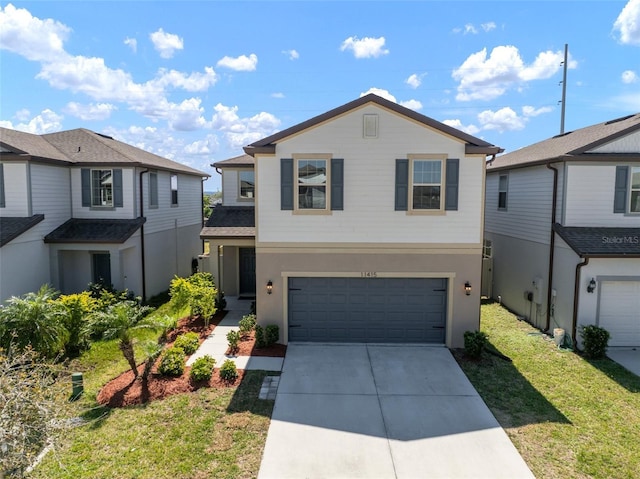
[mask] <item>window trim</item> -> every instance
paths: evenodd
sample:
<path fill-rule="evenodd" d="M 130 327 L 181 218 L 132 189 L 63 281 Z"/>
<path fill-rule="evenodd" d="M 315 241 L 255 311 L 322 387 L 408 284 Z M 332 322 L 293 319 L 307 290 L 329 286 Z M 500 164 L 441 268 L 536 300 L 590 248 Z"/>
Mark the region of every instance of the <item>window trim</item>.
<path fill-rule="evenodd" d="M 149 178 L 148 199 L 149 209 L 157 209 L 159 206 L 158 178 L 158 171 L 149 171 Z M 155 187 L 155 204 L 153 201 L 153 189 Z M 153 186 L 154 182 L 156 186 Z"/>
<path fill-rule="evenodd" d="M 254 202 L 256 194 L 255 171 L 254 169 L 246 168 L 237 170 L 237 201 L 242 202 Z M 253 187 L 252 196 L 242 196 L 242 179 L 241 177 L 242 173 L 253 173 Z"/>
<path fill-rule="evenodd" d="M 294 190 L 293 207 L 293 214 L 310 215 L 332 215 L 331 204 L 331 164 L 332 154 L 322 153 L 304 154 L 293 154 L 293 184 Z M 325 206 L 323 209 L 299 208 L 299 191 L 298 162 L 302 160 L 321 160 L 325 161 L 326 172 L 325 195 Z"/>
<path fill-rule="evenodd" d="M 509 181 L 509 174 L 507 173 L 505 174 L 498 174 L 498 192 L 497 209 L 500 211 L 508 211 L 508 203 Z M 502 192 L 500 185 L 500 180 L 502 177 L 506 178 L 506 189 Z M 504 206 L 500 206 L 500 196 L 503 192 L 505 196 Z"/>
<path fill-rule="evenodd" d="M 114 168 L 90 168 L 90 175 L 89 179 L 90 183 L 90 209 L 115 209 L 115 201 Z M 94 193 L 95 189 L 94 180 L 94 172 L 103 172 L 105 171 L 109 171 L 111 175 L 111 200 L 110 204 L 102 205 L 104 204 L 94 204 L 94 200 L 95 196 Z"/>
<path fill-rule="evenodd" d="M 407 214 L 412 215 L 442 215 L 446 214 L 445 205 L 446 183 L 446 166 L 447 154 L 408 154 L 407 159 L 409 160 L 408 183 L 408 197 Z M 413 208 L 414 185 L 414 163 L 417 161 L 439 161 L 441 166 L 440 191 L 440 207 L 431 209 Z"/>
<path fill-rule="evenodd" d="M 179 189 L 178 180 L 178 175 L 171 172 L 170 177 L 170 201 L 171 207 L 175 207 L 179 206 L 179 197 L 178 193 Z M 173 184 L 174 182 L 175 177 L 175 190 Z M 175 196 L 174 194 L 175 191 Z"/>
<path fill-rule="evenodd" d="M 629 165 L 628 176 L 629 174 L 628 187 L 628 193 L 626 203 L 627 210 L 628 214 L 633 215 L 640 215 L 640 209 L 633 211 L 631 207 L 632 203 L 633 193 L 637 192 L 639 197 L 638 202 L 640 202 L 640 187 L 636 188 L 633 187 L 633 179 L 634 169 L 640 176 L 640 165 Z"/>

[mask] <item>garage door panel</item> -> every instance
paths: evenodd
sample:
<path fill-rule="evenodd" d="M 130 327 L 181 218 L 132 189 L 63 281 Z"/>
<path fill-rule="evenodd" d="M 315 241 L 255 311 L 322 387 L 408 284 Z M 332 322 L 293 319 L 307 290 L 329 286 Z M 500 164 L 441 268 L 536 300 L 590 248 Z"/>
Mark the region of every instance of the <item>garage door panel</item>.
<path fill-rule="evenodd" d="M 603 281 L 601 285 L 600 298 L 599 325 L 608 330 L 611 335 L 609 346 L 640 346 L 640 281 Z"/>
<path fill-rule="evenodd" d="M 289 340 L 295 341 L 378 342 L 428 342 L 443 343 L 446 319 L 446 279 L 437 278 L 289 278 Z"/>

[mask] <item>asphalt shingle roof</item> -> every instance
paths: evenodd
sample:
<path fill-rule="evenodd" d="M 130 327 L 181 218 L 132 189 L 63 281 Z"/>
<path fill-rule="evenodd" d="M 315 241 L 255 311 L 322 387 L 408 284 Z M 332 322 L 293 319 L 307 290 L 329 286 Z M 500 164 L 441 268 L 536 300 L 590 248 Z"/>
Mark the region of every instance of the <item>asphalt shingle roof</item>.
<path fill-rule="evenodd" d="M 554 230 L 579 256 L 635 256 L 640 257 L 640 228 L 598 227 L 566 227 L 555 223 Z"/>
<path fill-rule="evenodd" d="M 80 219 L 72 218 L 44 237 L 44 243 L 123 243 L 137 231 L 146 220 L 145 218 L 127 219 Z"/>
<path fill-rule="evenodd" d="M 201 237 L 255 237 L 255 206 L 231 206 L 215 205 L 210 216 L 201 232 Z"/>
<path fill-rule="evenodd" d="M 255 159 L 251 156 L 246 154 L 213 163 L 212 166 L 217 168 L 220 167 L 254 167 L 255 163 Z"/>
<path fill-rule="evenodd" d="M 44 220 L 44 214 L 37 214 L 30 217 L 0 217 L 0 247 L 1 247 L 13 240 L 37 224 Z"/>

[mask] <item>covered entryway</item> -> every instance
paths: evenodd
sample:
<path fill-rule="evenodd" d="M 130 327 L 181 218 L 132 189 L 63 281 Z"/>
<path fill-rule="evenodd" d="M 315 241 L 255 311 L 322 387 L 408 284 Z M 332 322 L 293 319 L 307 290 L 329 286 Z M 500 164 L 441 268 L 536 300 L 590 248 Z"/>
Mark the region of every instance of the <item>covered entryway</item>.
<path fill-rule="evenodd" d="M 239 248 L 239 288 L 240 296 L 255 296 L 256 290 L 256 276 L 255 272 L 256 262 L 256 257 L 255 248 Z"/>
<path fill-rule="evenodd" d="M 640 281 L 601 281 L 599 325 L 607 330 L 611 335 L 608 346 L 640 346 Z"/>
<path fill-rule="evenodd" d="M 447 278 L 408 278 L 296 277 L 288 279 L 288 311 L 289 341 L 381 343 L 444 343 L 447 313 Z"/>

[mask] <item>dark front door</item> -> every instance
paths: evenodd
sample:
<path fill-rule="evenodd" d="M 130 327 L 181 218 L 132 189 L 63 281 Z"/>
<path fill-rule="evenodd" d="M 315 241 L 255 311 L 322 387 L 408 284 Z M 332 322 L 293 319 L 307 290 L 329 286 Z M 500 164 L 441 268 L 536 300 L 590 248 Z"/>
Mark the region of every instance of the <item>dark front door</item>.
<path fill-rule="evenodd" d="M 109 287 L 112 286 L 111 278 L 110 261 L 110 253 L 92 253 L 92 263 L 93 283 L 98 284 L 102 284 Z"/>
<path fill-rule="evenodd" d="M 255 268 L 256 264 L 255 253 L 255 248 L 239 248 L 239 265 L 240 273 L 239 271 L 240 295 L 246 295 L 255 296 L 256 290 L 256 281 Z"/>

